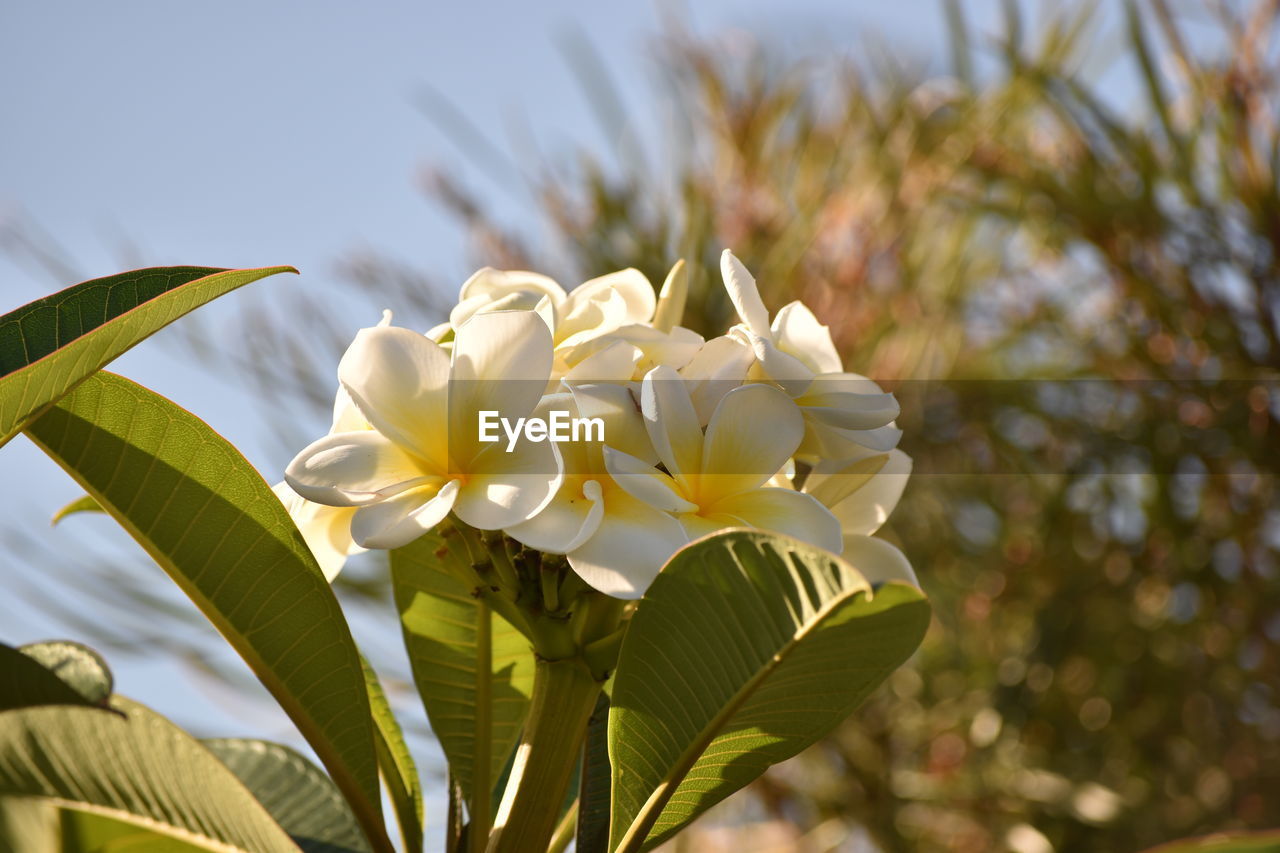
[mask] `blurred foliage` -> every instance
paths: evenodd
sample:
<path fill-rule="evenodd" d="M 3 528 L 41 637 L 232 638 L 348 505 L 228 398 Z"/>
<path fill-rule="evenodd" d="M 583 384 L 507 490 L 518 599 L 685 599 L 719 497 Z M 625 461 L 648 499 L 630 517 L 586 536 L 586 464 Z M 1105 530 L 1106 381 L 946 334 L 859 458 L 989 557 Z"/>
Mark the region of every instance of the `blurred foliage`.
<path fill-rule="evenodd" d="M 1128 851 L 1194 833 L 1280 824 L 1280 514 L 1275 463 L 1280 454 L 1280 70 L 1277 66 L 1277 1 L 1058 5 L 1045 23 L 1029 25 L 1010 1 L 999 37 L 972 34 L 958 1 L 944 5 L 952 37 L 950 69 L 907 70 L 890 55 L 835 69 L 742 40 L 698 40 L 671 23 L 660 42 L 665 115 L 629 117 L 607 85 L 606 66 L 579 44 L 576 61 L 617 149 L 602 157 L 579 151 L 572 169 L 542 167 L 528 180 L 548 220 L 551 239 L 504 227 L 452 170 L 432 173 L 429 192 L 466 227 L 477 264 L 558 272 L 565 283 L 632 265 L 659 282 L 676 256 L 693 261 L 689 326 L 717 333 L 731 317 L 716 274 L 719 250 L 730 246 L 757 275 L 770 308 L 801 298 L 831 327 L 847 364 L 902 394 L 904 445 L 918 471 L 883 535 L 903 547 L 933 600 L 936 619 L 915 666 L 902 669 L 834 736 L 763 777 L 734 808 L 691 829 L 684 849 L 834 849 L 865 832 L 884 851 Z M 327 407 L 346 320 L 319 304 L 279 306 L 306 321 L 279 323 L 263 313 L 242 364 L 271 402 Z M 354 280 L 381 304 L 405 303 L 425 317 L 442 310 L 425 275 L 363 256 L 348 264 Z M 344 572 L 345 593 L 372 608 L 386 595 L 384 574 Z M 456 127 L 467 151 L 491 163 L 503 155 L 467 142 L 475 130 Z M 634 131 L 673 117 L 670 137 Z M 1113 41 L 1117 55 L 1101 66 L 1096 47 Z M 306 440 L 279 428 L 286 445 Z"/>
<path fill-rule="evenodd" d="M 953 66 L 946 75 L 913 74 L 886 60 L 836 70 L 781 60 L 766 46 L 701 41 L 670 31 L 661 52 L 679 133 L 656 155 L 583 156 L 573 172 L 547 172 L 536 184 L 556 237 L 579 276 L 634 265 L 658 281 L 674 256 L 696 262 L 690 325 L 714 333 L 731 315 L 715 274 L 718 250 L 729 245 L 757 274 L 770 307 L 801 298 L 832 328 L 847 365 L 899 389 L 904 398 L 903 447 L 917 459 L 917 475 L 885 532 L 909 554 L 939 614 L 923 653 L 834 737 L 759 782 L 755 817 L 797 827 L 786 844 L 826 849 L 834 825 L 863 828 L 886 851 L 1034 849 L 1126 851 L 1195 832 L 1274 825 L 1280 818 L 1280 521 L 1275 460 L 1280 454 L 1280 142 L 1275 3 L 1195 5 L 1175 14 L 1162 1 L 1100 10 L 1071 3 L 1032 33 L 1009 3 L 1002 37 L 978 45 L 957 3 L 949 6 Z M 546 258 L 475 213 L 480 203 L 451 183 L 441 196 L 471 223 L 481 256 L 499 246 L 509 265 L 547 268 Z M 1091 50 L 1115 29 L 1123 54 L 1101 76 Z M 690 844 L 750 848 L 752 839 L 711 829 Z"/>

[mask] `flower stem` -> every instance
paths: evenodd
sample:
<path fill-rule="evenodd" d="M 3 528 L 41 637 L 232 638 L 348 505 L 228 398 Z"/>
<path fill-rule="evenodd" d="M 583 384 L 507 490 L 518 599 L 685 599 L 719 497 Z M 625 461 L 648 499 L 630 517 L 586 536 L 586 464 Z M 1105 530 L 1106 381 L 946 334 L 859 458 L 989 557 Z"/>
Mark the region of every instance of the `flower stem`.
<path fill-rule="evenodd" d="M 602 686 L 579 658 L 550 661 L 542 659 L 537 661 L 530 709 L 512 771 L 489 840 L 488 853 L 521 853 L 546 850 L 555 831 L 584 737 L 587 724 Z"/>

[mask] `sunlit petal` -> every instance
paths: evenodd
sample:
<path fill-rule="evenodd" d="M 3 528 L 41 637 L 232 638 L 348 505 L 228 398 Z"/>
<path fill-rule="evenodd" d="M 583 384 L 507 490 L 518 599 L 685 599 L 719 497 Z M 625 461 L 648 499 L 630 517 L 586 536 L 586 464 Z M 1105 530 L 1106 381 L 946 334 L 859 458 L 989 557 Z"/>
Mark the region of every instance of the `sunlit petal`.
<path fill-rule="evenodd" d="M 368 421 L 360 411 L 345 388 L 339 386 L 335 396 L 333 419 L 329 433 L 357 431 L 372 428 Z"/>
<path fill-rule="evenodd" d="M 639 270 L 628 268 L 586 281 L 569 293 L 568 299 L 570 303 L 598 299 L 603 292 L 612 292 L 621 297 L 625 305 L 624 323 L 648 323 L 653 316 L 656 305 L 656 298 L 653 286 Z"/>
<path fill-rule="evenodd" d="M 700 424 L 707 424 L 715 408 L 726 393 L 742 384 L 754 359 L 754 355 L 747 343 L 726 335 L 708 340 L 680 372 L 688 387 Z"/>
<path fill-rule="evenodd" d="M 591 341 L 581 346 L 574 355 L 588 349 L 588 353 L 572 364 L 573 355 L 570 355 L 572 366 L 563 374 L 562 379 L 569 383 L 586 382 L 627 382 L 632 378 L 641 355 L 640 351 L 630 343 L 624 340 L 614 340 L 607 337 Z M 592 347 L 597 341 L 601 342 L 602 346 Z"/>
<path fill-rule="evenodd" d="M 544 275 L 526 271 L 507 271 L 486 267 L 473 274 L 461 287 L 458 305 L 450 312 L 450 323 L 455 329 L 480 311 L 507 310 L 533 310 L 543 297 L 558 303 L 564 300 L 565 292 L 559 284 Z"/>
<path fill-rule="evenodd" d="M 906 583 L 919 588 L 919 582 L 910 563 L 901 551 L 886 541 L 868 536 L 846 534 L 843 539 L 843 547 L 842 558 L 853 566 L 874 586 L 887 582 L 897 581 Z"/>
<path fill-rule="evenodd" d="M 393 549 L 407 545 L 435 527 L 450 511 L 459 492 L 459 481 L 451 480 L 442 484 L 438 481 L 413 489 L 378 503 L 356 509 L 351 522 L 351 534 L 356 542 L 366 548 Z"/>
<path fill-rule="evenodd" d="M 563 481 L 562 464 L 556 443 L 521 440 L 509 454 L 504 444 L 490 444 L 472 460 L 454 508 L 455 513 L 465 523 L 482 530 L 504 529 L 528 520 L 544 509 L 554 496 Z"/>
<path fill-rule="evenodd" d="M 770 339 L 753 334 L 748 337 L 757 362 L 748 373 L 748 379 L 766 379 L 777 384 L 791 396 L 796 397 L 804 393 L 810 386 L 814 378 L 814 373 L 801 360 L 778 349 Z"/>
<path fill-rule="evenodd" d="M 799 445 L 804 433 L 804 422 L 799 409 L 785 393 L 773 386 L 754 384 L 739 387 L 726 395 L 716 409 L 707 428 L 701 470 L 699 500 L 715 500 L 713 496 L 731 494 L 759 487 L 784 466 Z"/>
<path fill-rule="evenodd" d="M 679 259 L 672 267 L 665 279 L 660 291 L 653 321 L 653 328 L 663 332 L 669 331 L 681 323 L 684 315 L 688 291 L 688 271 L 683 259 Z"/>
<path fill-rule="evenodd" d="M 468 460 L 492 445 L 478 442 L 478 416 L 481 411 L 495 411 L 512 420 L 528 416 L 534 409 L 546 388 L 553 358 L 551 336 L 542 319 L 532 312 L 509 311 L 475 315 L 457 330 L 449 388 L 449 451 L 455 464 L 465 467 Z"/>
<path fill-rule="evenodd" d="M 889 452 L 887 462 L 871 480 L 835 504 L 831 509 L 846 534 L 872 535 L 884 524 L 900 500 L 912 470 L 912 459 L 905 453 L 896 449 Z"/>
<path fill-rule="evenodd" d="M 839 462 L 820 462 L 806 477 L 802 491 L 812 495 L 828 508 L 835 506 L 866 485 L 883 469 L 889 460 L 889 455 L 865 450 L 865 455 Z"/>
<path fill-rule="evenodd" d="M 568 555 L 570 566 L 592 587 L 608 595 L 624 599 L 635 599 L 642 595 L 674 552 L 687 543 L 688 538 L 680 524 L 668 514 L 655 509 L 646 503 L 614 490 L 605 499 L 609 502 L 599 527 L 593 536 Z"/>
<path fill-rule="evenodd" d="M 835 373 L 817 376 L 803 394 L 795 399 L 805 410 L 805 416 L 842 429 L 864 430 L 875 429 L 889 424 L 900 415 L 900 406 L 892 394 L 867 392 L 864 388 L 868 381 L 855 375 Z"/>
<path fill-rule="evenodd" d="M 885 453 L 895 448 L 900 440 L 903 431 L 892 425 L 870 430 L 847 430 L 825 424 L 819 418 L 806 418 L 806 434 L 797 455 L 816 459 L 841 460 L 859 457 L 868 450 L 880 453 Z"/>
<path fill-rule="evenodd" d="M 332 507 L 305 500 L 282 481 L 273 486 L 273 492 L 279 497 L 307 544 L 327 580 L 331 582 L 340 572 L 349 556 L 366 550 L 354 542 L 351 535 L 351 521 L 356 509 L 348 507 Z"/>
<path fill-rule="evenodd" d="M 801 359 L 814 373 L 834 373 L 843 370 L 841 360 L 832 340 L 829 328 L 819 322 L 810 309 L 798 300 L 783 306 L 775 316 L 771 327 L 774 341 L 779 349 Z"/>
<path fill-rule="evenodd" d="M 740 318 L 755 335 L 771 337 L 768 313 L 760 296 L 756 281 L 737 257 L 726 249 L 721 255 L 721 272 L 728 295 Z"/>
<path fill-rule="evenodd" d="M 616 384 L 593 383 L 580 385 L 574 385 L 571 389 L 578 415 L 587 418 L 599 418 L 603 424 L 603 432 L 608 445 L 652 465 L 657 463 L 658 459 L 649 438 L 637 399 L 629 388 Z"/>
<path fill-rule="evenodd" d="M 333 506 L 358 506 L 371 503 L 407 490 L 433 478 L 423 470 L 420 463 L 389 439 L 374 430 L 330 434 L 308 445 L 290 463 L 285 472 L 285 479 L 293 490 L 308 500 Z"/>
<path fill-rule="evenodd" d="M 443 471 L 447 463 L 447 450 L 445 433 L 449 355 L 436 344 L 414 331 L 396 327 L 376 327 L 361 329 L 339 363 L 338 377 L 360 412 L 376 430 L 423 461 L 434 470 Z"/>
<path fill-rule="evenodd" d="M 700 471 L 703 440 L 701 425 L 684 382 L 676 371 L 668 367 L 661 366 L 653 369 L 643 379 L 641 391 L 641 409 L 653 447 L 670 474 L 678 480 L 685 475 L 694 475 Z"/>
<path fill-rule="evenodd" d="M 696 509 L 695 505 L 682 497 L 676 489 L 677 485 L 673 479 L 647 463 L 628 454 L 606 447 L 604 453 L 606 467 L 613 480 L 629 494 L 657 509 L 670 512 L 688 512 Z"/>
<path fill-rule="evenodd" d="M 725 514 L 741 519 L 753 527 L 790 535 L 838 554 L 842 547 L 841 525 L 829 510 L 810 495 L 785 489 L 764 488 L 727 497 L 707 509 L 708 515 Z"/>
<path fill-rule="evenodd" d="M 564 554 L 579 547 L 597 532 L 604 514 L 600 484 L 594 480 L 582 481 L 576 478 L 565 482 L 555 496 L 542 511 L 529 520 L 507 528 L 505 532 L 526 546 L 548 553 Z"/>

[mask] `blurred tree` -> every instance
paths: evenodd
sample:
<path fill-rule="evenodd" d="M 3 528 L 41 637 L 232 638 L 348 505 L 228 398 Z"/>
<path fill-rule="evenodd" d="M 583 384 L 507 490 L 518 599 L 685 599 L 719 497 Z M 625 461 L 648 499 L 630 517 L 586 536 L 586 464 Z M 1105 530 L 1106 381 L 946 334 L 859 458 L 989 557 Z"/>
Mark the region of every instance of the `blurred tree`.
<path fill-rule="evenodd" d="M 718 250 L 730 245 L 758 275 L 771 306 L 802 298 L 832 329 L 849 365 L 897 388 L 904 401 L 904 448 L 916 458 L 917 474 L 886 532 L 906 550 L 936 604 L 937 622 L 916 669 L 903 671 L 836 736 L 755 786 L 763 812 L 797 828 L 789 843 L 831 845 L 831 824 L 863 828 L 883 850 L 1130 850 L 1194 832 L 1270 825 L 1280 819 L 1280 587 L 1276 460 L 1280 455 L 1280 168 L 1274 2 L 1197 7 L 1195 40 L 1162 0 L 1124 7 L 1125 57 L 1136 65 L 1137 110 L 1080 74 L 1105 18 L 1085 4 L 1058 13 L 1031 42 L 1013 2 L 994 52 L 974 49 L 958 3 L 948 4 L 954 61 L 950 75 L 920 78 L 886 62 L 820 73 L 805 63 L 782 63 L 764 46 L 744 52 L 669 31 L 662 56 L 682 130 L 660 156 L 622 158 L 618 168 L 587 154 L 574 174 L 547 174 L 536 187 L 577 274 L 635 265 L 656 279 L 676 255 L 696 261 L 690 325 L 713 333 L 731 316 L 715 275 Z M 496 239 L 474 199 L 452 184 L 441 196 L 478 223 L 478 245 L 501 243 L 518 264 L 538 264 L 513 233 Z"/>

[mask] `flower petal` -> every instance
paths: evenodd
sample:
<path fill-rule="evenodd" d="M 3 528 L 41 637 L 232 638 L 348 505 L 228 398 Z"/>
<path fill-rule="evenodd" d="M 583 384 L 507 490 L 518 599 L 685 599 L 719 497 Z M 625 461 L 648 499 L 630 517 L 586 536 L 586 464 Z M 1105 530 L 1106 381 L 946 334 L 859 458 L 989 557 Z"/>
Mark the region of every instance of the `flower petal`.
<path fill-rule="evenodd" d="M 568 302 L 572 303 L 598 299 L 603 292 L 610 291 L 621 297 L 625 305 L 624 323 L 648 323 L 654 315 L 656 300 L 654 288 L 643 273 L 633 268 L 628 268 L 586 281 L 568 294 Z"/>
<path fill-rule="evenodd" d="M 727 515 L 720 515 L 714 518 L 710 518 L 691 512 L 677 514 L 675 518 L 681 525 L 689 541 L 695 540 L 729 527 L 751 527 L 749 523 L 742 519 Z"/>
<path fill-rule="evenodd" d="M 757 361 L 748 372 L 748 378 L 769 380 L 776 383 L 791 396 L 798 397 L 808 389 L 814 378 L 814 372 L 799 359 L 782 351 L 768 338 L 749 333 L 748 338 Z"/>
<path fill-rule="evenodd" d="M 661 288 L 654 314 L 653 327 L 661 332 L 668 332 L 681 323 L 684 315 L 688 292 L 688 271 L 683 259 L 678 259 L 668 273 Z"/>
<path fill-rule="evenodd" d="M 755 357 L 747 343 L 726 335 L 708 340 L 679 373 L 686 381 L 701 425 L 708 423 L 715 408 L 726 393 L 742 384 Z"/>
<path fill-rule="evenodd" d="M 480 311 L 509 310 L 532 310 L 542 298 L 548 298 L 557 304 L 565 299 L 565 292 L 557 282 L 541 274 L 525 271 L 507 271 L 486 267 L 473 274 L 460 288 L 459 303 L 450 313 L 450 323 L 455 329 Z"/>
<path fill-rule="evenodd" d="M 550 442 L 532 442 L 523 439 L 517 442 L 512 453 L 506 453 L 505 444 L 490 444 L 473 459 L 453 511 L 465 523 L 482 530 L 495 530 L 508 528 L 533 518 L 547 506 L 563 482 L 563 466 L 557 446 Z"/>
<path fill-rule="evenodd" d="M 891 424 L 871 430 L 848 430 L 828 425 L 816 417 L 806 417 L 806 434 L 796 455 L 819 460 L 845 460 L 861 457 L 867 450 L 884 453 L 894 449 L 900 441 L 902 431 Z M 801 413 L 808 413 L 803 408 Z"/>
<path fill-rule="evenodd" d="M 634 346 L 625 340 L 615 340 L 607 336 L 583 344 L 568 355 L 568 360 L 573 363 L 575 355 L 581 358 L 563 373 L 562 379 L 569 383 L 586 382 L 626 382 L 631 380 L 642 353 Z M 592 347 L 599 341 L 603 346 Z"/>
<path fill-rule="evenodd" d="M 795 451 L 804 435 L 804 420 L 796 404 L 782 391 L 769 385 L 753 384 L 739 387 L 725 395 L 713 414 L 706 432 L 700 479 L 700 500 L 714 501 L 716 497 L 755 489 L 767 481 L 785 465 Z"/>
<path fill-rule="evenodd" d="M 741 519 L 753 527 L 790 535 L 838 554 L 842 548 L 842 536 L 840 524 L 830 511 L 810 495 L 782 488 L 764 488 L 727 497 L 707 508 L 704 514 L 714 517 L 722 513 Z"/>
<path fill-rule="evenodd" d="M 393 549 L 407 545 L 435 527 L 449 513 L 459 492 L 459 480 L 451 480 L 442 484 L 438 481 L 418 487 L 383 501 L 356 509 L 351 522 L 351 533 L 354 540 L 364 548 Z"/>
<path fill-rule="evenodd" d="M 363 415 L 377 431 L 422 460 L 434 471 L 443 473 L 447 466 L 446 408 L 449 373 L 449 355 L 438 345 L 417 333 L 401 327 L 376 327 L 361 330 L 340 361 L 338 372 L 339 379 Z"/>
<path fill-rule="evenodd" d="M 358 431 L 372 428 L 367 420 L 355 404 L 347 390 L 339 384 L 335 397 L 333 418 L 330 433 Z"/>
<path fill-rule="evenodd" d="M 577 412 L 580 417 L 599 418 L 603 423 L 605 440 L 609 446 L 639 459 L 650 465 L 656 464 L 658 459 L 649 439 L 644 420 L 639 411 L 637 399 L 629 388 L 621 385 L 602 383 L 574 385 L 571 389 Z"/>
<path fill-rule="evenodd" d="M 621 488 L 634 497 L 657 509 L 670 512 L 686 512 L 698 509 L 695 505 L 684 499 L 676 490 L 676 481 L 649 464 L 628 454 L 607 446 L 603 449 L 606 467 L 611 477 Z"/>
<path fill-rule="evenodd" d="M 594 480 L 581 481 L 575 478 L 566 482 L 542 511 L 529 520 L 506 528 L 506 533 L 527 546 L 548 553 L 564 554 L 579 547 L 598 530 L 604 512 L 600 484 Z"/>
<path fill-rule="evenodd" d="M 327 581 L 332 582 L 340 572 L 349 556 L 366 550 L 353 541 L 350 530 L 352 517 L 357 510 L 347 507 L 332 507 L 305 500 L 283 481 L 273 486 L 273 491 L 281 500 L 315 558 Z"/>
<path fill-rule="evenodd" d="M 908 560 L 901 551 L 888 542 L 868 536 L 845 534 L 844 539 L 843 559 L 853 565 L 873 586 L 892 581 L 904 582 L 919 588 L 920 584 Z"/>
<path fill-rule="evenodd" d="M 641 324 L 629 324 L 620 327 L 606 335 L 580 345 L 581 349 L 599 349 L 610 341 L 619 340 L 626 341 L 640 352 L 638 367 L 641 374 L 659 365 L 666 365 L 678 370 L 686 366 L 703 346 L 704 340 L 701 335 L 689 329 L 677 326 L 666 332 Z"/>
<path fill-rule="evenodd" d="M 416 460 L 382 434 L 371 430 L 330 434 L 308 445 L 290 463 L 285 472 L 285 478 L 291 488 L 306 500 L 333 506 L 358 506 L 373 503 L 415 487 L 431 478 Z"/>
<path fill-rule="evenodd" d="M 701 426 L 684 381 L 676 371 L 666 366 L 658 366 L 645 375 L 641 389 L 641 409 L 652 445 L 669 473 L 679 481 L 684 475 L 695 475 L 700 471 L 703 440 Z"/>
<path fill-rule="evenodd" d="M 539 316 L 533 312 L 505 311 L 475 315 L 457 329 L 449 387 L 449 448 L 453 463 L 465 469 L 471 459 L 492 445 L 478 442 L 478 416 L 481 411 L 495 411 L 512 420 L 528 416 L 534 409 L 546 389 L 553 360 L 551 334 Z"/>
<path fill-rule="evenodd" d="M 771 328 L 774 341 L 779 349 L 801 359 L 814 373 L 838 373 L 843 369 L 840 357 L 835 347 L 828 327 L 820 323 L 810 309 L 798 300 L 786 305 L 775 315 Z"/>
<path fill-rule="evenodd" d="M 727 249 L 722 252 L 721 263 L 722 277 L 730 299 L 741 319 L 752 332 L 759 336 L 771 337 L 768 312 L 763 303 L 755 279 L 736 256 Z"/>
<path fill-rule="evenodd" d="M 900 500 L 912 470 L 912 459 L 905 453 L 896 449 L 888 452 L 888 460 L 880 471 L 867 483 L 834 505 L 832 511 L 839 521 L 845 534 L 871 535 L 883 525 Z"/>
<path fill-rule="evenodd" d="M 642 595 L 675 551 L 687 543 L 688 538 L 680 524 L 670 515 L 615 489 L 607 493 L 605 511 L 598 530 L 585 543 L 568 554 L 569 564 L 583 580 L 602 593 L 622 599 L 635 599 Z"/>
<path fill-rule="evenodd" d="M 900 407 L 893 394 L 865 391 L 865 384 L 870 381 L 854 374 L 835 373 L 817 376 L 796 402 L 804 408 L 806 418 L 819 420 L 826 424 L 843 429 L 864 430 L 875 429 L 889 424 L 900 415 Z"/>
<path fill-rule="evenodd" d="M 868 451 L 858 457 L 840 462 L 820 462 L 806 477 L 802 491 L 813 496 L 825 506 L 832 508 L 869 483 L 888 463 L 889 455 Z"/>

